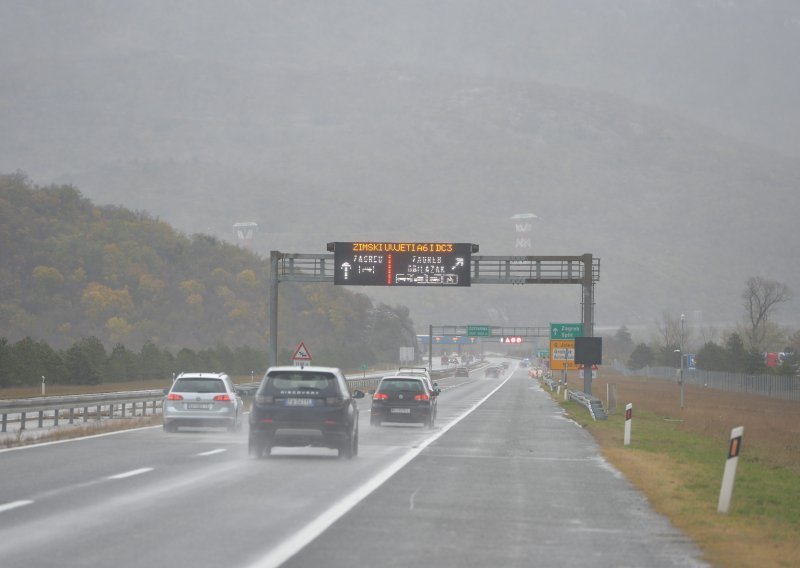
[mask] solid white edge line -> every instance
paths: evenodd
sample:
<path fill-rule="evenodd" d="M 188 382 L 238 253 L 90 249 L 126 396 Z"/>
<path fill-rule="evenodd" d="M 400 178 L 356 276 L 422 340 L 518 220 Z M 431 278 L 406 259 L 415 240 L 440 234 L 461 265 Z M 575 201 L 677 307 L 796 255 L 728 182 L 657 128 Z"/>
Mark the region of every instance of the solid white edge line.
<path fill-rule="evenodd" d="M 25 450 L 65 443 L 75 442 L 90 439 L 104 437 L 126 433 L 141 430 L 153 429 L 157 428 L 162 429 L 163 425 L 157 425 L 153 426 L 146 426 L 137 428 L 127 429 L 85 436 L 53 441 L 27 444 L 10 448 L 0 449 L 0 453 L 21 450 Z"/>
<path fill-rule="evenodd" d="M 198 452 L 197 456 L 209 456 L 217 454 L 226 452 L 228 450 L 224 449 L 216 449 L 205 452 L 199 453 Z"/>
<path fill-rule="evenodd" d="M 35 501 L 27 500 L 20 500 L 18 501 L 11 502 L 4 504 L 0 505 L 0 513 L 4 512 L 31 504 Z"/>
<path fill-rule="evenodd" d="M 278 567 L 300 551 L 334 523 L 377 489 L 412 460 L 428 446 L 480 406 L 507 382 L 511 378 L 510 374 L 506 379 L 488 394 L 457 418 L 449 423 L 437 433 L 409 451 L 365 483 L 360 487 L 326 510 L 315 519 L 264 556 L 260 559 L 250 564 L 248 568 L 271 568 Z"/>
<path fill-rule="evenodd" d="M 119 479 L 123 479 L 131 477 L 152 471 L 155 468 L 142 468 L 134 470 L 114 475 L 107 477 L 107 479 L 117 480 Z"/>

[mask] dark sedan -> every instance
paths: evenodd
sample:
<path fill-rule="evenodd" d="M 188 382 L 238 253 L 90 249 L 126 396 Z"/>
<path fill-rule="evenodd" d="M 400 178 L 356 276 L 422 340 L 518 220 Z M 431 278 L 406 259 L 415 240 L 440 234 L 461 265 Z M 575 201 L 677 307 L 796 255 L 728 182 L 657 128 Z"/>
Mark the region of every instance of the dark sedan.
<path fill-rule="evenodd" d="M 487 367 L 484 371 L 484 376 L 487 378 L 499 378 L 502 374 L 503 370 L 502 366 L 497 365 Z"/>
<path fill-rule="evenodd" d="M 433 428 L 436 416 L 438 390 L 429 391 L 423 379 L 415 377 L 401 376 L 383 377 L 373 395 L 370 424 L 378 427 L 384 422 L 422 423 L 429 428 Z"/>

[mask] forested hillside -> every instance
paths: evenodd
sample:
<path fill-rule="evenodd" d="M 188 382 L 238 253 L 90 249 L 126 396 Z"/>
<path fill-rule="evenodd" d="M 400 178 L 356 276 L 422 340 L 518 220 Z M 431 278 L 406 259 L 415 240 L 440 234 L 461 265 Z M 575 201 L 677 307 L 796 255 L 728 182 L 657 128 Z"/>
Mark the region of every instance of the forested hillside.
<path fill-rule="evenodd" d="M 250 251 L 203 234 L 185 235 L 146 213 L 110 206 L 98 207 L 72 186 L 34 187 L 23 175 L 0 175 L 0 335 L 13 342 L 28 336 L 62 350 L 83 337 L 97 337 L 107 348 L 119 344 L 137 350 L 148 341 L 167 349 L 200 349 L 220 344 L 230 347 L 267 347 L 266 301 L 269 263 Z M 366 296 L 320 285 L 295 285 L 281 287 L 279 348 L 284 354 L 302 339 L 311 350 L 316 362 L 346 366 L 396 358 L 398 345 L 414 345 L 414 332 L 407 308 L 374 305 Z"/>

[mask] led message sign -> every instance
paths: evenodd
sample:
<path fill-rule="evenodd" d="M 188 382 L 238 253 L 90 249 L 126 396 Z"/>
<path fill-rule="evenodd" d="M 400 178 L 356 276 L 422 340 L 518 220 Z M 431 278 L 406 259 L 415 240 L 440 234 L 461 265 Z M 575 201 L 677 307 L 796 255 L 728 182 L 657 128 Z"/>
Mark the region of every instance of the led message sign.
<path fill-rule="evenodd" d="M 477 247 L 469 243 L 407 243 L 385 242 L 332 242 L 335 262 L 334 283 L 338 285 L 418 286 L 470 286 L 471 254 Z"/>

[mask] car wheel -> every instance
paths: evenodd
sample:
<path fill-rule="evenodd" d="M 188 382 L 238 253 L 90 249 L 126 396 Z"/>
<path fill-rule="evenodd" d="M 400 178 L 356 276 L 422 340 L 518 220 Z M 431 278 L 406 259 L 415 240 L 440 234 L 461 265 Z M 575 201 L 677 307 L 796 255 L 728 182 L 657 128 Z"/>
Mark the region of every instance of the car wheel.
<path fill-rule="evenodd" d="M 434 417 L 432 413 L 425 422 L 425 426 L 429 429 L 433 429 L 434 427 Z"/>
<path fill-rule="evenodd" d="M 357 432 L 347 438 L 342 444 L 339 449 L 338 454 L 338 458 L 343 458 L 349 460 L 355 456 L 357 452 L 357 442 L 358 444 Z"/>
<path fill-rule="evenodd" d="M 271 451 L 271 444 L 267 440 L 251 437 L 248 440 L 248 454 L 256 459 L 258 459 L 269 456 Z"/>

